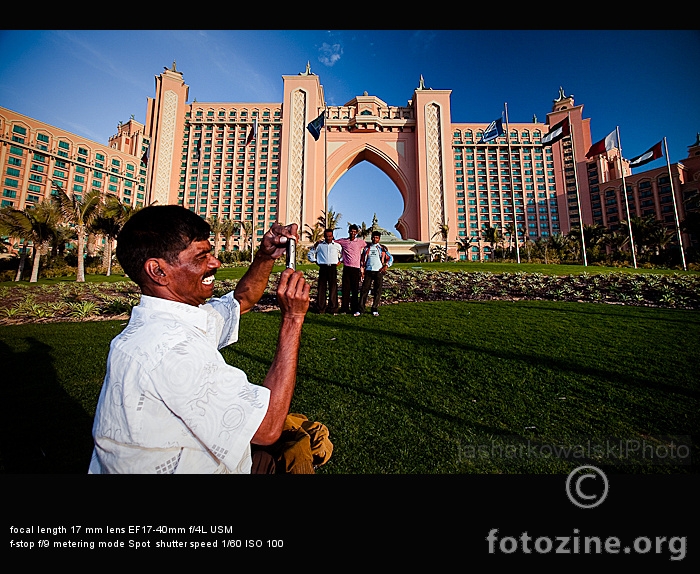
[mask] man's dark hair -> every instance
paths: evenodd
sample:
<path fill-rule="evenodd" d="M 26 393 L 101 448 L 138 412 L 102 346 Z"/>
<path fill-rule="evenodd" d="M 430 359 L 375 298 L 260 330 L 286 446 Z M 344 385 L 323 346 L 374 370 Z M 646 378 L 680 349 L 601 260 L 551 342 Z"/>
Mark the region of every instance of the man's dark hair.
<path fill-rule="evenodd" d="M 359 227 L 355 224 L 350 224 L 348 230 L 348 231 L 352 230 L 359 231 Z"/>
<path fill-rule="evenodd" d="M 376 230 L 371 233 L 372 237 L 377 236 L 381 238 L 381 234 L 382 235 L 380 231 L 376 231 Z"/>
<path fill-rule="evenodd" d="M 151 258 L 161 258 L 172 264 L 176 263 L 180 253 L 194 241 L 208 240 L 210 236 L 210 225 L 199 215 L 181 206 L 173 205 L 164 205 L 160 206 L 148 206 L 134 213 L 125 224 L 117 238 L 116 256 L 125 273 L 140 286 L 144 280 L 144 263 Z"/>
<path fill-rule="evenodd" d="M 334 233 L 334 230 L 329 228 L 326 228 L 323 233 L 325 237 L 325 234 L 331 232 L 329 233 Z"/>

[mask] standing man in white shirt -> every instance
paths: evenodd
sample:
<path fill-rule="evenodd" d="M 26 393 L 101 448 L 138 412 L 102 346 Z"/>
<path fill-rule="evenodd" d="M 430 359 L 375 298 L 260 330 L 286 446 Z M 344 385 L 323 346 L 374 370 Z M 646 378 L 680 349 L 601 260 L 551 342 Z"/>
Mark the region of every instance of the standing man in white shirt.
<path fill-rule="evenodd" d="M 118 237 L 117 258 L 128 276 L 138 284 L 142 293 L 140 304 L 133 309 L 128 326 L 111 342 L 107 370 L 93 424 L 94 449 L 88 473 L 233 473 L 274 472 L 274 463 L 263 450 L 251 451 L 251 445 L 272 445 L 280 437 L 294 391 L 302 326 L 309 304 L 309 287 L 301 273 L 286 269 L 282 272 L 276 294 L 282 315 L 275 356 L 262 385 L 251 383 L 243 371 L 227 364 L 218 349 L 237 341 L 241 314 L 250 310 L 264 293 L 275 259 L 284 254 L 288 238 L 297 236 L 298 226 L 274 224 L 264 235 L 251 266 L 232 291 L 220 298 L 213 298 L 215 273 L 221 264 L 212 253 L 209 224 L 202 217 L 180 206 L 167 205 L 142 208 L 127 221 Z"/>
<path fill-rule="evenodd" d="M 339 311 L 338 294 L 337 267 L 341 259 L 342 249 L 340 245 L 334 241 L 333 229 L 326 229 L 324 232 L 324 241 L 315 243 L 311 254 L 319 268 L 318 290 L 316 306 L 318 314 L 323 314 L 327 311 L 335 316 Z"/>

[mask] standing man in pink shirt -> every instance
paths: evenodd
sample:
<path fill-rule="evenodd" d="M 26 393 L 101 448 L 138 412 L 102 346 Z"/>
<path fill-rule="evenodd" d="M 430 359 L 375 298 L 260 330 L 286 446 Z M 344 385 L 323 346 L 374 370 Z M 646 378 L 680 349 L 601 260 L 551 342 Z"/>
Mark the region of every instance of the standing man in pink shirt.
<path fill-rule="evenodd" d="M 358 225 L 350 224 L 348 231 L 349 238 L 337 239 L 336 243 L 340 245 L 342 249 L 342 258 L 343 268 L 341 288 L 342 292 L 341 306 L 340 313 L 355 313 L 359 311 L 360 268 L 360 260 L 362 251 L 367 243 L 362 239 L 357 237 L 359 230 Z"/>

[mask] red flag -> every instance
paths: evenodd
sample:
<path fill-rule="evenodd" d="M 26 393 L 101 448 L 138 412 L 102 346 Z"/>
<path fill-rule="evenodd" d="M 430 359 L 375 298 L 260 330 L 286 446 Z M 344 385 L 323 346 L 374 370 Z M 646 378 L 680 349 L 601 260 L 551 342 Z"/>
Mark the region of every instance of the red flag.
<path fill-rule="evenodd" d="M 245 145 L 247 146 L 252 140 L 256 139 L 257 127 L 257 119 L 254 119 L 254 122 L 251 131 L 246 140 Z"/>
<path fill-rule="evenodd" d="M 617 131 L 615 130 L 609 134 L 602 140 L 593 144 L 587 153 L 585 157 L 589 158 L 593 156 L 602 154 L 614 148 L 619 148 L 619 142 L 617 136 Z"/>
<path fill-rule="evenodd" d="M 638 167 L 650 162 L 663 156 L 662 147 L 662 141 L 660 141 L 651 148 L 642 154 L 630 160 L 630 167 Z"/>

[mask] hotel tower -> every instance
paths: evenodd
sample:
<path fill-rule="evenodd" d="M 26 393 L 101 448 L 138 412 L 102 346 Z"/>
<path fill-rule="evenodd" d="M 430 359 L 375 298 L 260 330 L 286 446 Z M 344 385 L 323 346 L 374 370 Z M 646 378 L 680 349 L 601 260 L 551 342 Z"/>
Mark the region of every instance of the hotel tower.
<path fill-rule="evenodd" d="M 2 205 L 25 209 L 50 196 L 56 186 L 79 198 L 92 188 L 117 195 L 124 203 L 137 207 L 152 204 L 180 204 L 205 218 L 216 217 L 250 224 L 256 239 L 275 221 L 313 226 L 327 206 L 327 197 L 334 184 L 352 167 L 365 160 L 375 165 L 393 181 L 403 200 L 404 211 L 395 225 L 401 236 L 396 246 L 407 254 L 426 253 L 431 244 L 444 244 L 440 231 L 448 226 L 450 255 L 477 261 L 490 258 L 490 244 L 478 240 L 487 225 L 518 232 L 518 242 L 567 233 L 581 222 L 614 228 L 626 219 L 620 165 L 624 173 L 631 216 L 653 215 L 674 229 L 672 187 L 680 221 L 684 218 L 684 199 L 697 192 L 700 169 L 700 140 L 689 147 L 689 158 L 671 165 L 672 184 L 665 166 L 633 175 L 626 160 L 616 160 L 616 148 L 589 159 L 585 155 L 591 144 L 590 119 L 584 117 L 583 106 L 560 89 L 544 122 L 504 123 L 504 134 L 481 144 L 488 122 L 461 123 L 451 119 L 451 91 L 426 88 L 422 76 L 405 105 L 396 105 L 369 94 L 358 95 L 343 106 L 327 106 L 319 76 L 307 70 L 283 77 L 283 102 L 262 103 L 188 102 L 189 87 L 174 63 L 155 78 L 155 95 L 148 98 L 145 125 L 132 118 L 117 126 L 117 133 L 106 143 L 95 142 L 0 107 L 0 165 L 2 169 Z M 541 138 L 563 118 L 569 118 L 572 134 L 547 147 Z M 457 253 L 455 238 L 475 237 L 470 254 Z M 306 126 L 322 115 L 324 124 L 317 139 Z M 241 247 L 246 235 L 239 230 L 233 239 Z"/>

